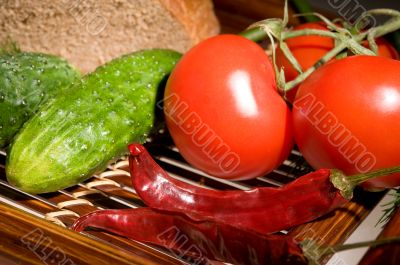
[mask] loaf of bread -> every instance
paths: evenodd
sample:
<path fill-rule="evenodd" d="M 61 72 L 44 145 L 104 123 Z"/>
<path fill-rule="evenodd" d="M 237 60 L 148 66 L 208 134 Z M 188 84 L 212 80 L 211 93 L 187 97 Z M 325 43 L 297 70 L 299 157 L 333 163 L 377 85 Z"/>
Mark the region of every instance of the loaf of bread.
<path fill-rule="evenodd" d="M 212 0 L 43 0 L 39 1 L 23 0 L 3 0 L 0 6 L 0 41 L 7 38 L 14 40 L 24 51 L 35 51 L 49 53 L 62 56 L 68 59 L 71 63 L 84 72 L 92 71 L 99 65 L 117 56 L 136 50 L 148 48 L 168 48 L 183 52 L 201 40 L 219 33 L 219 25 L 214 13 Z"/>

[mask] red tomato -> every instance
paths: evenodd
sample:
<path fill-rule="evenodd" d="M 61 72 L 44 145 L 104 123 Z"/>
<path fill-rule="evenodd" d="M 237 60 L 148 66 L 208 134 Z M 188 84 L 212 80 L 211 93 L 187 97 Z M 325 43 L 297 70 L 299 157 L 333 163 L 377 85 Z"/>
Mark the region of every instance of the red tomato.
<path fill-rule="evenodd" d="M 399 53 L 397 51 L 389 42 L 382 38 L 378 38 L 377 40 L 376 38 L 376 43 L 378 46 L 378 56 L 386 57 L 387 58 L 396 59 L 396 60 L 400 59 Z M 364 44 L 365 47 L 369 48 L 369 46 L 368 44 Z"/>
<path fill-rule="evenodd" d="M 291 38 L 286 41 L 287 44 L 294 56 L 298 61 L 303 70 L 305 70 L 311 67 L 329 51 L 334 48 L 334 42 L 332 38 L 313 35 L 308 36 L 303 36 Z M 282 51 L 277 47 L 276 54 L 276 62 L 279 68 L 284 66 L 286 81 L 290 81 L 294 79 L 298 76 L 297 72 L 286 58 Z M 378 47 L 378 55 L 389 58 L 399 59 L 399 55 L 393 46 L 383 38 L 379 38 L 376 40 Z M 311 29 L 328 30 L 325 24 L 313 22 L 314 23 L 306 23 L 295 27 L 294 30 Z M 294 100 L 298 87 L 295 87 L 286 94 L 287 99 L 292 103 Z M 367 44 L 363 46 L 370 47 Z"/>
<path fill-rule="evenodd" d="M 313 35 L 309 36 L 302 36 L 288 39 L 286 42 L 289 48 L 295 57 L 298 61 L 303 70 L 305 70 L 312 66 L 329 51 L 334 47 L 334 42 L 332 38 Z M 286 58 L 280 48 L 276 48 L 276 63 L 279 68 L 283 67 L 284 69 L 286 81 L 290 81 L 294 79 L 298 76 L 297 72 Z M 312 29 L 327 30 L 326 26 L 321 23 L 312 22 L 314 23 L 306 23 L 295 27 L 294 30 L 308 29 Z M 297 91 L 298 87 L 296 87 L 287 92 L 286 97 L 290 102 L 293 102 Z"/>
<path fill-rule="evenodd" d="M 212 175 L 228 179 L 248 179 L 264 175 L 279 166 L 288 155 L 293 145 L 290 110 L 284 101 L 277 92 L 274 72 L 269 58 L 261 47 L 251 41 L 239 36 L 231 35 L 219 35 L 202 42 L 187 52 L 176 66 L 168 81 L 164 99 L 164 111 L 168 128 L 177 147 L 185 159 L 194 166 Z"/>
<path fill-rule="evenodd" d="M 323 168 L 337 168 L 349 175 L 384 168 L 400 165 L 400 139 L 400 62 L 389 58 L 370 56 L 352 56 L 344 59 L 333 61 L 318 69 L 300 85 L 293 107 L 293 116 L 295 140 L 304 157 L 314 169 Z M 400 186 L 400 174 L 373 179 L 363 185 L 369 189 Z"/>

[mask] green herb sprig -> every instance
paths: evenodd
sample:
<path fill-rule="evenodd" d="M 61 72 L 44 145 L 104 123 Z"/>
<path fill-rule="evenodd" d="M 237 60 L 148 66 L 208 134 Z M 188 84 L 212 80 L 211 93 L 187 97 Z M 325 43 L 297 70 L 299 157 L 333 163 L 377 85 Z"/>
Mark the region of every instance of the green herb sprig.
<path fill-rule="evenodd" d="M 388 222 L 395 212 L 400 206 L 400 188 L 397 189 L 396 188 L 394 193 L 390 193 L 389 195 L 393 197 L 393 198 L 394 199 L 387 203 L 381 206 L 386 208 L 383 210 L 383 214 L 379 220 L 378 221 L 377 225 L 380 224 L 385 224 Z"/>

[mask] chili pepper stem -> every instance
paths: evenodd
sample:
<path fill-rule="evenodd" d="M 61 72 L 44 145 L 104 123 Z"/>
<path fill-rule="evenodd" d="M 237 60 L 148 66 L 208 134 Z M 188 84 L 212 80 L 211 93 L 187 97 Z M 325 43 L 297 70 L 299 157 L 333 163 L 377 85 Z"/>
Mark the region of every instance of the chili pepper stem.
<path fill-rule="evenodd" d="M 342 251 L 356 248 L 367 247 L 376 247 L 387 244 L 394 243 L 400 243 L 400 237 L 393 237 L 391 238 L 386 238 L 378 240 L 362 242 L 349 244 L 341 245 L 339 245 L 332 247 L 331 248 L 333 252 L 331 253 Z"/>
<path fill-rule="evenodd" d="M 338 170 L 331 170 L 330 180 L 334 187 L 338 189 L 343 197 L 349 200 L 351 200 L 353 196 L 353 193 L 355 186 L 348 178 L 344 173 Z"/>
<path fill-rule="evenodd" d="M 400 173 L 400 166 L 396 166 L 394 167 L 381 169 L 365 173 L 347 176 L 342 172 L 338 170 L 332 170 L 331 173 L 330 179 L 332 183 L 340 192 L 343 197 L 350 200 L 352 197 L 354 188 L 361 183 L 373 178 L 399 173 Z"/>
<path fill-rule="evenodd" d="M 308 260 L 310 264 L 319 264 L 318 261 L 324 256 L 333 254 L 337 252 L 358 248 L 367 247 L 376 247 L 388 244 L 395 243 L 400 243 L 400 237 L 391 237 L 377 240 L 348 244 L 343 245 L 327 246 L 322 246 L 314 240 L 310 239 L 305 240 L 300 244 L 303 251 L 304 255 Z"/>
<path fill-rule="evenodd" d="M 370 172 L 354 175 L 349 177 L 350 181 L 355 185 L 357 185 L 369 179 L 381 176 L 390 175 L 395 174 L 400 172 L 400 166 L 394 166 L 396 167 L 386 168 Z"/>

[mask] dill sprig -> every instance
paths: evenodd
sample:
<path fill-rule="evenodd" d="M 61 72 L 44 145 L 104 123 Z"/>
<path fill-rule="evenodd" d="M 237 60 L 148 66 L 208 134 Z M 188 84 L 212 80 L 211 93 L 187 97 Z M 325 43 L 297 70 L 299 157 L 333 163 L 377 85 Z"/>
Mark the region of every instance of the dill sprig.
<path fill-rule="evenodd" d="M 390 219 L 394 213 L 400 206 L 400 188 L 396 189 L 395 188 L 395 193 L 388 194 L 394 197 L 391 201 L 381 206 L 384 207 L 386 208 L 384 209 L 383 210 L 383 214 L 380 219 L 379 219 L 377 224 L 386 224 Z"/>

